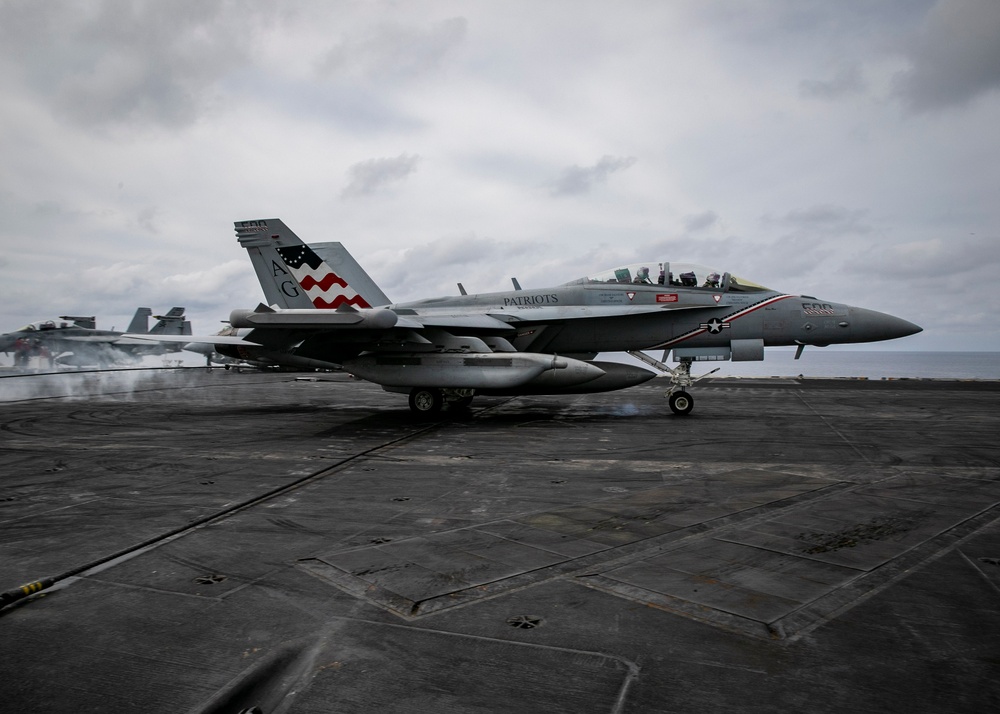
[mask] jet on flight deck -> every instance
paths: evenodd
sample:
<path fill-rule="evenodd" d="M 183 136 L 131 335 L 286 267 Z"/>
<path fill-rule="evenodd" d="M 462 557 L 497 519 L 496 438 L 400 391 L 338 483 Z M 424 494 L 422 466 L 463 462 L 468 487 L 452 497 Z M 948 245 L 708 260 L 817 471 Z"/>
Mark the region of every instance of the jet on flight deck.
<path fill-rule="evenodd" d="M 160 341 L 160 337 L 191 335 L 191 324 L 185 318 L 185 307 L 174 307 L 163 316 L 153 316 L 150 307 L 138 307 L 126 332 L 96 329 L 96 318 L 92 316 L 66 316 L 33 322 L 17 330 L 0 336 L 0 352 L 15 354 L 15 365 L 25 365 L 32 356 L 48 355 L 54 364 L 79 367 L 86 366 L 108 367 L 113 365 L 138 361 L 139 357 L 178 351 L 180 347 L 170 340 Z M 148 330 L 148 320 L 152 316 L 159 321 Z"/>
<path fill-rule="evenodd" d="M 594 360 L 600 352 L 626 352 L 669 377 L 668 403 L 674 414 L 687 415 L 695 403 L 688 390 L 699 378 L 690 374 L 693 362 L 763 360 L 765 347 L 797 345 L 797 359 L 804 347 L 889 340 L 921 332 L 917 325 L 892 315 L 817 298 L 776 291 L 728 272 L 667 261 L 624 265 L 553 287 L 522 290 L 515 279 L 513 291 L 469 295 L 460 284 L 460 295 L 393 304 L 339 242 L 307 246 L 278 218 L 235 222 L 238 241 L 248 252 L 269 304 L 231 312 L 229 334 L 193 340 L 209 343 L 221 354 L 256 362 L 315 368 L 338 368 L 382 386 L 387 391 L 409 394 L 409 408 L 418 413 L 432 414 L 447 406 L 467 406 L 475 395 L 573 394 L 616 390 L 640 384 L 656 376 L 656 372 L 638 366 Z M 646 350 L 664 350 L 661 361 L 647 354 Z M 665 364 L 671 353 L 677 367 Z"/>

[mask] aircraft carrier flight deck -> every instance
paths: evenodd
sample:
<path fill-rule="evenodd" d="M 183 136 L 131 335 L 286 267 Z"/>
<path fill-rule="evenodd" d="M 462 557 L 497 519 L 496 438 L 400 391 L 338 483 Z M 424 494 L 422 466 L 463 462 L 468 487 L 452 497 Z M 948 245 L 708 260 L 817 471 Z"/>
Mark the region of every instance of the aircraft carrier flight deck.
<path fill-rule="evenodd" d="M 265 373 L 191 369 L 0 376 L 0 701 L 5 711 L 134 713 L 415 712 L 984 712 L 1000 708 L 1000 382 L 918 380 L 706 379 L 694 387 L 698 410 L 683 418 L 670 413 L 663 379 L 611 393 L 483 399 L 430 420 L 411 413 L 399 396 L 339 373 Z"/>

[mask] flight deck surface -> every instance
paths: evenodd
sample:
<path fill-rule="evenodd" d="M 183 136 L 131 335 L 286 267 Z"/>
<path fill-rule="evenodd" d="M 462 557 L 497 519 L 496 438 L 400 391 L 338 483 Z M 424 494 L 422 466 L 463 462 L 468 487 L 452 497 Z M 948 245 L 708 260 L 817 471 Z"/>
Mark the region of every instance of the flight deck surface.
<path fill-rule="evenodd" d="M 1000 703 L 1000 382 L 719 379 L 699 382 L 693 414 L 675 417 L 667 407 L 662 380 L 610 394 L 477 399 L 470 409 L 430 421 L 409 414 L 405 399 L 339 373 L 305 375 L 187 369 L 2 377 L 0 385 L 0 592 L 53 577 L 53 585 L 0 609 L 0 700 L 14 712 L 399 712 L 990 711 Z"/>

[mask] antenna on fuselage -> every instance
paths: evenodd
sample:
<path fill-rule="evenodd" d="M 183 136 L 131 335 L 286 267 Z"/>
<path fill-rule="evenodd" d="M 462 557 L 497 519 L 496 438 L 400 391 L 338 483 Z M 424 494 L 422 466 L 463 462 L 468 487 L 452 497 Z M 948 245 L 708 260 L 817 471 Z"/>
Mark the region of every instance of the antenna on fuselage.
<path fill-rule="evenodd" d="M 458 281 L 457 285 L 461 295 L 466 297 L 467 293 L 467 292 L 462 283 Z"/>
<path fill-rule="evenodd" d="M 516 291 L 521 291 L 522 289 L 518 281 L 515 277 L 512 277 L 511 279 L 513 286 Z"/>

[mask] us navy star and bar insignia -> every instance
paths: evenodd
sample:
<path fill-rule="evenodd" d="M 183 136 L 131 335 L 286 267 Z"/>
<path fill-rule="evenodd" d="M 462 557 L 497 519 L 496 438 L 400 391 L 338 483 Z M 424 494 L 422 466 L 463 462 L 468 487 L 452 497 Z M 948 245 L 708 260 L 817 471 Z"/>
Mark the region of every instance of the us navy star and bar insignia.
<path fill-rule="evenodd" d="M 709 333 L 714 334 L 720 333 L 723 329 L 727 329 L 731 327 L 730 323 L 721 320 L 717 318 L 713 318 L 707 322 L 699 325 L 700 329 L 705 329 L 709 331 Z"/>

